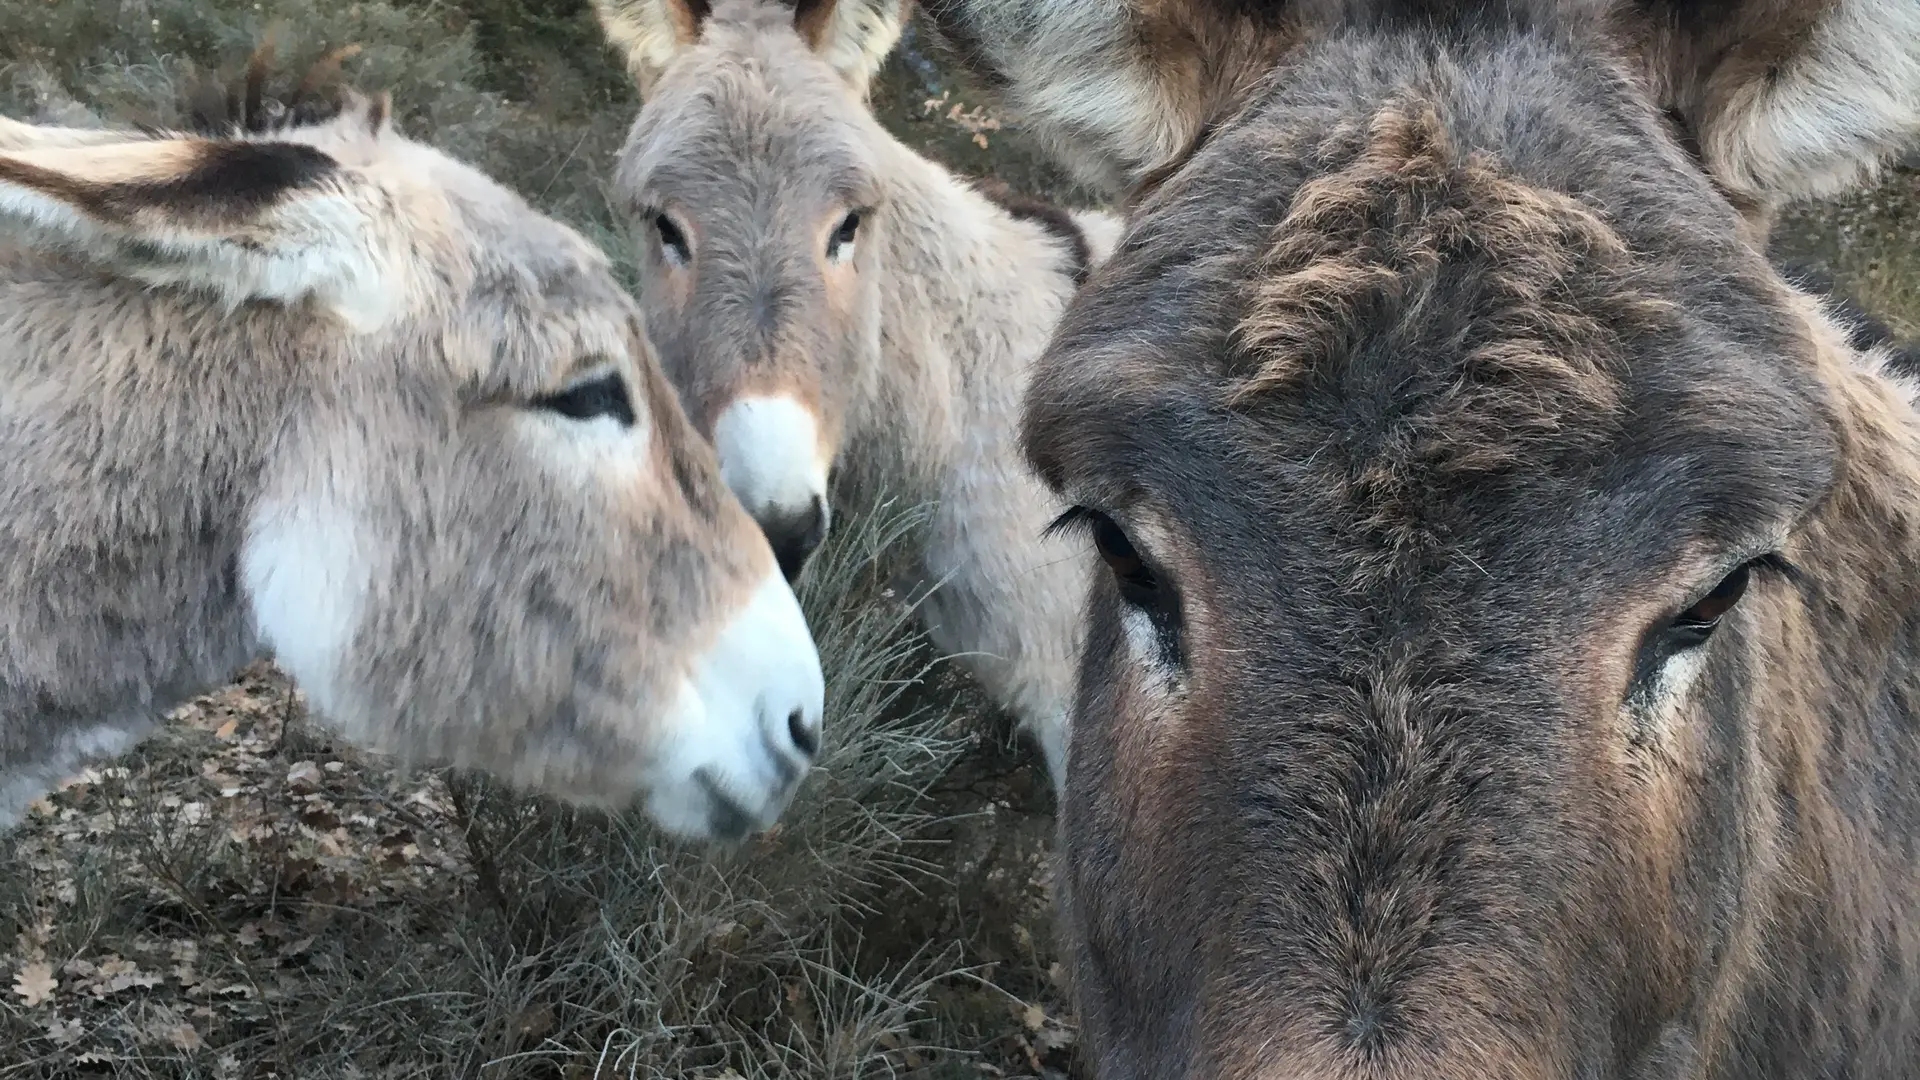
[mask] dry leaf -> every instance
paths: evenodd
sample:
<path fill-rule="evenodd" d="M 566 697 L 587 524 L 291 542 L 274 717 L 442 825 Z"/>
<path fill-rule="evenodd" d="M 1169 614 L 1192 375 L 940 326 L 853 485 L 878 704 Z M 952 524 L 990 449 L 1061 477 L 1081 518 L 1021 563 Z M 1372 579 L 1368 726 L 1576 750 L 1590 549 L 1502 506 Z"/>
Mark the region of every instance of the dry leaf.
<path fill-rule="evenodd" d="M 292 766 L 287 773 L 286 781 L 289 787 L 297 791 L 313 791 L 318 789 L 322 782 L 323 774 L 319 766 L 313 761 L 302 761 Z"/>
<path fill-rule="evenodd" d="M 1032 1004 L 1025 1007 L 1022 1016 L 1023 1025 L 1030 1031 L 1039 1032 L 1045 1025 L 1047 1017 L 1044 1008 L 1037 1004 Z"/>
<path fill-rule="evenodd" d="M 223 741 L 231 740 L 237 730 L 238 724 L 238 717 L 231 717 L 215 731 L 215 737 Z"/>
<path fill-rule="evenodd" d="M 58 986 L 58 981 L 50 964 L 43 962 L 25 964 L 16 975 L 13 986 L 14 992 L 21 997 L 27 1007 L 36 1007 L 51 999 Z"/>
<path fill-rule="evenodd" d="M 194 1026 L 183 1021 L 167 1025 L 156 1026 L 153 1033 L 176 1048 L 188 1051 L 200 1048 L 203 1044 L 202 1038 Z"/>

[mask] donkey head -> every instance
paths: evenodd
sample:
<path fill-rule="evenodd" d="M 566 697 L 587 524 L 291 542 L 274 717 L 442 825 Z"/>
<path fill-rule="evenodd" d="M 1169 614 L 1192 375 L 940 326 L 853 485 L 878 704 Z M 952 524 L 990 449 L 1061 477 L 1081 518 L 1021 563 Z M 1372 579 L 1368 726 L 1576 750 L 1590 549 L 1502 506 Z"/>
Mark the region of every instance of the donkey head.
<path fill-rule="evenodd" d="M 232 559 L 229 584 L 250 608 L 252 633 L 298 681 L 323 719 L 357 742 L 412 758 L 483 767 L 521 784 L 599 804 L 639 795 L 664 826 L 691 837 L 736 836 L 777 816 L 816 749 L 824 693 L 818 657 L 797 605 L 758 530 L 726 490 L 711 450 L 690 426 L 650 352 L 638 314 L 597 249 L 476 171 L 395 132 L 385 102 L 350 94 L 334 108 L 265 116 L 255 75 L 244 110 L 208 133 L 126 133 L 116 139 L 9 125 L 0 131 L 0 265 L 10 269 L 8 349 L 25 358 L 0 380 L 28 379 L 14 402 L 56 402 L 20 482 L 46 496 L 24 559 L 54 572 L 77 544 L 108 545 L 132 565 L 158 567 L 130 589 L 161 588 L 190 559 Z"/>
<path fill-rule="evenodd" d="M 1853 363 L 1842 336 L 1741 238 L 1740 219 L 1663 129 L 1659 111 L 1590 41 L 1495 14 L 1450 24 L 1414 17 L 1306 48 L 1136 211 L 1127 236 L 1064 317 L 1027 398 L 1030 461 L 1069 500 L 1109 571 L 1092 591 L 1063 816 L 1063 890 L 1084 1039 L 1102 1076 L 1357 1080 L 1908 1075 L 1920 1032 L 1911 1008 L 1920 949 L 1916 903 L 1913 611 L 1920 609 L 1916 415 L 1896 386 Z"/>
<path fill-rule="evenodd" d="M 790 578 L 828 531 L 827 481 L 851 408 L 869 394 L 881 337 L 879 254 L 887 222 L 880 151 L 889 141 L 864 101 L 869 82 L 901 30 L 905 5 L 899 0 L 827 0 L 790 7 L 761 0 L 725 0 L 711 8 L 684 0 L 602 0 L 596 5 L 610 39 L 621 47 L 647 99 L 621 155 L 616 184 L 637 225 L 642 301 L 650 333 L 697 426 L 715 441 L 726 482 L 764 529 Z"/>

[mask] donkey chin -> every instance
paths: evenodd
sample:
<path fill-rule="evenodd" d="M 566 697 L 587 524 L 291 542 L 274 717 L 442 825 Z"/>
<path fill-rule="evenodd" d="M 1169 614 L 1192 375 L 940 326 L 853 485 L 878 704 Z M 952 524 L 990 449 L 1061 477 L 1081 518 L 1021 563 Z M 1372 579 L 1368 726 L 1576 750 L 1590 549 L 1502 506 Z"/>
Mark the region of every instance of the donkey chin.
<path fill-rule="evenodd" d="M 802 611 L 782 575 L 772 573 L 724 630 L 712 648 L 697 660 L 664 722 L 668 737 L 645 784 L 647 812 L 665 829 L 686 838 L 733 840 L 770 828 L 783 812 L 818 751 L 825 682 Z M 764 660 L 769 655 L 802 656 L 810 660 L 769 671 Z"/>

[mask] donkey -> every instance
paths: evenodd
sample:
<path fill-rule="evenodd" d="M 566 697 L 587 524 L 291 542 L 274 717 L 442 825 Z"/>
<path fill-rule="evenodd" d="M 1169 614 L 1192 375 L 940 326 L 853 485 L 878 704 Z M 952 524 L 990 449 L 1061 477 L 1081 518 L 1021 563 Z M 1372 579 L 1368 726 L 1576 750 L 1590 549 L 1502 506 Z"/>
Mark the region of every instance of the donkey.
<path fill-rule="evenodd" d="M 1605 24 L 1527 5 L 1439 18 L 1429 5 L 1382 0 L 1300 45 L 1203 147 L 1138 204 L 1124 239 L 1072 302 L 1034 376 L 1022 432 L 1031 464 L 1073 506 L 1060 525 L 1089 534 L 1108 573 L 1091 588 L 1064 806 L 1060 888 L 1085 1049 L 1100 1077 L 1244 1080 L 1904 1080 L 1920 1060 L 1920 384 L 1890 376 L 1888 350 L 1859 353 L 1817 300 L 1784 282 L 1670 128 L 1646 83 L 1602 47 Z"/>
<path fill-rule="evenodd" d="M 196 132 L 77 131 L 0 121 L 0 539 L 0 827 L 80 763 L 127 749 L 169 708 L 268 653 L 299 683 L 320 717 L 351 741 L 411 759 L 487 768 L 513 783 L 593 805 L 640 797 L 662 827 L 691 839 L 734 838 L 776 819 L 817 748 L 824 696 L 819 659 L 797 604 L 754 523 L 727 491 L 711 450 L 687 422 L 603 253 L 484 176 L 395 131 L 387 99 L 346 91 L 270 114 L 264 54 L 256 57 L 237 111 Z"/>
<path fill-rule="evenodd" d="M 1017 445 L 1018 410 L 1031 367 L 1069 297 L 1117 239 L 1118 220 L 1105 213 L 1061 210 L 992 186 L 968 184 L 894 140 L 865 104 L 868 83 L 902 30 L 905 0 L 851 0 L 799 7 L 766 0 L 721 0 L 709 8 L 682 0 L 597 0 L 598 16 L 646 95 L 616 168 L 617 195 L 637 224 L 642 303 L 649 332 L 698 429 L 714 438 L 727 482 L 768 534 L 790 577 L 829 529 L 829 474 L 847 506 L 871 502 L 880 493 L 938 503 L 914 572 L 933 589 L 921 608 L 936 646 L 955 653 L 1038 740 L 1057 783 L 1063 763 L 1085 571 L 1081 551 L 1039 532 L 1061 508 L 1026 471 Z"/>
<path fill-rule="evenodd" d="M 1593 46 L 1617 53 L 1642 76 L 1721 188 L 1748 214 L 1750 226 L 1762 241 L 1774 210 L 1787 199 L 1836 194 L 1865 177 L 1878 162 L 1920 137 L 1920 5 L 1904 0 L 1557 0 L 1532 6 L 1597 14 L 1612 31 Z M 1111 190 L 1150 186 L 1244 102 L 1279 56 L 1321 28 L 1369 15 L 1370 0 L 925 0 L 923 7 L 963 68 L 1007 100 L 1078 177 Z M 1513 6 L 1505 0 L 1426 0 L 1420 6 L 1436 19 Z"/>

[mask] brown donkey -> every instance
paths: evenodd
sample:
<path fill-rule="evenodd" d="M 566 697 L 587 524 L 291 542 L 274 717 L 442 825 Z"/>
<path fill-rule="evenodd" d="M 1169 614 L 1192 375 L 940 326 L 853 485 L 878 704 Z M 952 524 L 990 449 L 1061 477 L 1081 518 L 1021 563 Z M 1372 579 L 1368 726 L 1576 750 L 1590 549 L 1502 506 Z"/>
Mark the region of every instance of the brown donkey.
<path fill-rule="evenodd" d="M 0 827 L 80 762 L 129 747 L 171 706 L 270 652 L 343 737 L 412 759 L 484 767 L 517 784 L 596 804 L 641 797 L 663 827 L 694 838 L 736 836 L 775 819 L 810 763 L 821 718 L 823 683 L 814 643 L 762 536 L 725 488 L 711 451 L 688 424 L 645 341 L 639 315 L 596 248 L 480 174 L 393 130 L 385 101 L 348 94 L 336 110 L 297 105 L 270 122 L 256 66 L 237 121 L 200 134 L 56 130 L 0 120 L 0 667 Z"/>
<path fill-rule="evenodd" d="M 1609 24 L 1604 44 L 1644 77 L 1715 179 L 1763 232 L 1773 209 L 1786 199 L 1832 194 L 1852 184 L 1884 157 L 1920 136 L 1920 5 L 1910 0 L 1425 0 L 1416 5 L 1434 20 L 1477 9 L 1553 9 L 1597 15 Z M 1001 93 L 1081 178 L 1117 191 L 1163 175 L 1241 103 L 1282 53 L 1321 28 L 1371 16 L 1375 0 L 923 0 L 923 5 L 966 69 Z"/>
<path fill-rule="evenodd" d="M 1593 42 L 1605 28 L 1537 11 L 1441 19 L 1422 5 L 1387 1 L 1299 47 L 1185 165 L 1141 201 L 1123 241 L 1075 299 L 1035 377 L 1023 433 L 1035 468 L 1069 500 L 1111 572 L 1093 587 L 1064 808 L 1061 886 L 1085 1046 L 1102 1078 L 1262 1080 L 1904 1080 L 1920 1062 L 1920 414 L 1882 352 L 1857 353 L 1816 300 L 1786 285 L 1744 238 L 1741 218 L 1678 142 L 1642 81 Z"/>
<path fill-rule="evenodd" d="M 936 644 L 956 654 L 1038 739 L 1057 781 L 1063 762 L 1086 570 L 1080 547 L 1040 535 L 1062 506 L 1027 473 L 1018 448 L 1019 408 L 1031 368 L 1077 283 L 1112 246 L 1119 224 L 1110 214 L 1065 211 L 970 186 L 889 136 L 865 102 L 867 83 L 901 32 L 905 0 L 845 0 L 798 8 L 764 0 L 723 0 L 710 9 L 676 0 L 600 0 L 599 15 L 647 94 L 618 166 L 617 188 L 635 219 L 648 330 L 698 427 L 716 440 L 722 474 L 767 532 L 790 575 L 827 532 L 829 473 L 847 504 L 858 506 L 879 494 L 938 502 L 917 570 L 934 589 L 921 608 Z"/>

